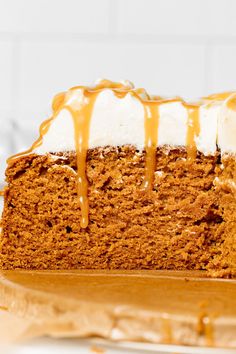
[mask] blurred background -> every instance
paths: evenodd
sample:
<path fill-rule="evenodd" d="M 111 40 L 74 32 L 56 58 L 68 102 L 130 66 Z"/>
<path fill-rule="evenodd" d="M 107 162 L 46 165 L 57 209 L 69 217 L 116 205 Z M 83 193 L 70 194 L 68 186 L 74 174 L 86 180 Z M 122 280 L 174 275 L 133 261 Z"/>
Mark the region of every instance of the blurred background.
<path fill-rule="evenodd" d="M 236 89 L 236 0 L 0 0 L 0 184 L 3 180 L 6 157 L 29 146 L 37 135 L 39 123 L 50 114 L 50 102 L 54 94 L 79 84 L 90 84 L 99 78 L 108 78 L 114 80 L 128 79 L 138 86 L 143 86 L 151 93 L 166 95 L 180 95 L 189 98 L 205 95 L 211 92 Z"/>

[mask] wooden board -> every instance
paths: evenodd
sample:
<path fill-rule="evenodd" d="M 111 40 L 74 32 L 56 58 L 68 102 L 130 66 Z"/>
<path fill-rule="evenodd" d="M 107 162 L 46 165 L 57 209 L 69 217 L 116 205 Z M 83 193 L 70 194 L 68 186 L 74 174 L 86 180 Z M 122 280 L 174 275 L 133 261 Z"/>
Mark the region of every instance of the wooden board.
<path fill-rule="evenodd" d="M 189 345 L 227 347 L 236 348 L 236 280 L 212 279 L 204 278 L 204 273 L 198 272 L 137 271 L 63 271 L 1 271 L 0 276 L 0 307 L 22 319 L 27 323 L 24 333 L 25 336 L 37 336 L 46 335 L 60 337 L 78 337 L 97 336 L 116 341 L 145 341 L 155 343 L 167 343 Z"/>

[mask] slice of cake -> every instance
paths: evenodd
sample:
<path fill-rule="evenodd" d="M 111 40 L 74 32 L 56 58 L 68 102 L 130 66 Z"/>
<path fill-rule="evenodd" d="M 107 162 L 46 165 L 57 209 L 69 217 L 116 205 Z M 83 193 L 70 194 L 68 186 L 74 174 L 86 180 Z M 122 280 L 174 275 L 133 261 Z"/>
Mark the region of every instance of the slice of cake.
<path fill-rule="evenodd" d="M 9 159 L 6 174 L 7 185 L 4 195 L 5 200 L 3 213 L 0 256 L 1 268 L 8 269 L 145 269 L 208 270 L 212 276 L 236 276 L 236 93 L 231 92 L 207 97 L 193 103 L 187 103 L 180 98 L 166 99 L 156 96 L 149 96 L 144 89 L 135 89 L 129 82 L 117 83 L 103 80 L 93 87 L 75 87 L 54 97 L 52 117 L 41 124 L 39 138 L 30 149 Z"/>

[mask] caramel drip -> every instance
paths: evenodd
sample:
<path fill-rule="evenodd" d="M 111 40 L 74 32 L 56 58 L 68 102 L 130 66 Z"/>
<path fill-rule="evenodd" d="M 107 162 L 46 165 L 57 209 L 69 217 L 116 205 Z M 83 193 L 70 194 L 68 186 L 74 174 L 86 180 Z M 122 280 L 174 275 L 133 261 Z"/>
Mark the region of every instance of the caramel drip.
<path fill-rule="evenodd" d="M 140 100 L 150 100 L 151 98 L 150 96 L 144 88 L 138 88 L 134 90 L 136 96 L 139 96 L 137 97 L 142 99 Z"/>
<path fill-rule="evenodd" d="M 173 341 L 172 331 L 170 321 L 168 318 L 164 318 L 163 316 L 162 321 L 162 334 L 163 332 L 162 342 L 166 344 L 171 344 Z"/>
<path fill-rule="evenodd" d="M 231 97 L 229 97 L 226 103 L 227 107 L 231 110 L 236 111 L 236 95 L 235 93 L 231 95 L 233 96 Z"/>
<path fill-rule="evenodd" d="M 5 306 L 1 306 L 0 304 L 0 310 L 3 311 L 9 311 L 9 307 Z"/>
<path fill-rule="evenodd" d="M 96 346 L 92 346 L 91 348 L 90 346 L 90 351 L 96 354 L 105 354 L 105 350 L 101 348 Z"/>
<path fill-rule="evenodd" d="M 208 316 L 205 320 L 206 324 L 205 322 L 205 329 L 206 345 L 209 346 L 213 346 L 214 344 L 214 329 L 213 322 Z"/>
<path fill-rule="evenodd" d="M 94 105 L 98 94 L 98 92 L 91 92 L 89 93 L 84 90 L 81 104 L 78 107 L 69 105 L 63 106 L 70 112 L 73 119 L 74 127 L 74 136 L 76 152 L 77 162 L 77 190 L 81 212 L 81 227 L 85 229 L 88 225 L 89 206 L 88 201 L 88 183 L 86 173 L 86 163 L 87 153 L 89 142 L 90 123 Z"/>
<path fill-rule="evenodd" d="M 226 100 L 229 96 L 233 94 L 233 92 L 231 91 L 227 91 L 229 92 L 225 92 L 213 94 L 205 97 L 203 97 L 203 99 L 213 101 L 222 101 Z"/>
<path fill-rule="evenodd" d="M 0 196 L 4 196 L 4 190 L 0 190 Z"/>
<path fill-rule="evenodd" d="M 109 80 L 103 79 L 97 84 L 93 87 L 83 86 L 76 86 L 70 89 L 71 91 L 74 90 L 84 89 L 85 90 L 88 92 L 100 92 L 104 90 L 105 89 L 109 89 L 114 90 L 118 92 L 120 91 L 125 92 L 123 91 L 128 92 L 134 90 L 132 85 L 130 83 L 130 86 L 126 86 L 125 84 L 118 82 L 114 82 Z"/>
<path fill-rule="evenodd" d="M 213 346 L 214 344 L 214 328 L 212 319 L 208 316 L 206 312 L 201 312 L 199 315 L 197 327 L 197 333 L 205 337 L 205 344 L 208 346 Z"/>
<path fill-rule="evenodd" d="M 199 106 L 197 105 L 186 105 L 187 110 L 188 114 L 187 125 L 187 131 L 186 142 L 187 156 L 188 160 L 192 160 L 196 158 L 197 150 L 195 139 L 200 133 L 199 111 Z"/>
<path fill-rule="evenodd" d="M 144 190 L 151 191 L 153 187 L 155 168 L 156 170 L 156 151 L 158 139 L 158 135 L 159 113 L 159 106 L 158 102 L 154 101 L 148 101 L 144 103 L 145 115 L 145 146 L 146 154 L 145 175 L 143 184 Z"/>
<path fill-rule="evenodd" d="M 64 102 L 65 102 L 66 94 L 63 92 L 58 94 L 54 97 L 52 104 L 52 108 L 53 112 L 58 112 L 56 111 L 60 110 L 60 106 L 61 108 Z"/>

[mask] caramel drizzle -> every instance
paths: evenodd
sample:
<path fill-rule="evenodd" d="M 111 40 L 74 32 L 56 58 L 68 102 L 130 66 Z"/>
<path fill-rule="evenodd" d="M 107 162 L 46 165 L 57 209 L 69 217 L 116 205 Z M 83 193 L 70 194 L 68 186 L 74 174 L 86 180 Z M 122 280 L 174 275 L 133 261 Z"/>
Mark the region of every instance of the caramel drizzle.
<path fill-rule="evenodd" d="M 236 111 L 236 93 L 232 93 L 227 99 L 226 103 L 227 107 L 231 110 Z"/>
<path fill-rule="evenodd" d="M 225 100 L 235 92 L 231 91 L 227 91 L 229 92 L 225 92 L 213 94 L 202 98 L 205 100 L 210 101 L 223 101 Z"/>
<path fill-rule="evenodd" d="M 61 93 L 55 96 L 52 105 L 53 115 L 41 124 L 39 137 L 28 150 L 14 155 L 7 160 L 8 164 L 19 157 L 30 154 L 42 144 L 44 135 L 48 132 L 52 122 L 57 116 L 61 110 L 65 109 L 69 111 L 73 120 L 75 147 L 77 159 L 77 189 L 81 213 L 81 228 L 87 228 L 89 219 L 88 190 L 88 182 L 86 174 L 86 165 L 87 151 L 89 147 L 89 140 L 90 124 L 93 111 L 98 94 L 105 89 L 111 89 L 117 97 L 122 98 L 129 93 L 136 97 L 140 101 L 144 108 L 145 147 L 146 153 L 145 173 L 143 185 L 144 190 L 151 191 L 153 187 L 155 169 L 156 165 L 156 150 L 158 142 L 159 108 L 160 104 L 175 102 L 181 102 L 186 108 L 188 113 L 186 142 L 188 159 L 193 160 L 196 156 L 197 151 L 195 139 L 200 134 L 199 113 L 199 107 L 201 103 L 194 105 L 190 105 L 186 103 L 180 98 L 168 99 L 164 100 L 159 96 L 149 96 L 143 88 L 137 89 L 118 83 L 107 80 L 103 80 L 94 87 L 79 86 L 71 88 L 67 93 Z M 204 100 L 210 101 L 221 100 L 230 95 L 230 93 L 210 96 Z M 80 91 L 80 98 L 78 96 Z"/>
<path fill-rule="evenodd" d="M 156 151 L 158 140 L 158 136 L 159 114 L 159 102 L 155 101 L 144 102 L 145 116 L 145 144 L 146 156 L 145 171 L 145 175 L 143 183 L 143 188 L 148 191 L 152 191 L 154 179 L 154 175 L 156 168 Z"/>
<path fill-rule="evenodd" d="M 204 336 L 205 338 L 205 344 L 208 346 L 214 346 L 214 327 L 212 318 L 210 316 L 206 315 L 208 314 L 204 311 L 199 314 L 199 316 L 197 326 L 197 330 L 198 334 Z"/>
<path fill-rule="evenodd" d="M 170 344 L 173 342 L 172 330 L 171 327 L 170 320 L 168 318 L 162 317 L 162 339 L 163 343 Z"/>
<path fill-rule="evenodd" d="M 96 99 L 99 92 L 89 92 L 83 91 L 83 101 L 79 107 L 72 107 L 68 105 L 63 106 L 70 112 L 73 119 L 74 127 L 74 136 L 76 152 L 77 164 L 77 190 L 81 212 L 81 220 L 80 224 L 82 228 L 87 228 L 89 220 L 88 216 L 89 214 L 88 191 L 88 183 L 86 173 L 86 162 L 89 139 L 90 123 L 93 110 Z"/>

